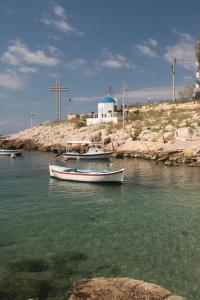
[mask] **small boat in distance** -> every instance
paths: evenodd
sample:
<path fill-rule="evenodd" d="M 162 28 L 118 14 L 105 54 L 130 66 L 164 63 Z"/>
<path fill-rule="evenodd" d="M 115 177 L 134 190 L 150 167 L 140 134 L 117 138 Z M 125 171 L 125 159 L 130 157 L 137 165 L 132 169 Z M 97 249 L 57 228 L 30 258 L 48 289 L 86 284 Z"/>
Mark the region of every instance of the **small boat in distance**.
<path fill-rule="evenodd" d="M 99 149 L 96 145 L 99 143 L 96 143 L 88 141 L 75 141 L 71 142 L 66 142 L 69 144 L 76 144 L 89 145 L 89 148 L 87 152 L 83 153 L 75 152 L 71 152 L 67 151 L 63 153 L 64 158 L 73 159 L 87 159 L 85 160 L 92 159 L 108 159 L 112 154 L 112 152 L 110 151 L 105 151 L 101 149 Z"/>
<path fill-rule="evenodd" d="M 17 149 L 19 150 L 11 149 L 0 149 L 0 156 L 4 155 L 5 156 L 15 156 L 13 155 L 17 156 L 21 156 L 21 155 L 23 151 L 23 149 Z"/>
<path fill-rule="evenodd" d="M 56 178 L 64 180 L 83 182 L 96 183 L 123 183 L 124 169 L 119 170 L 115 171 L 105 170 L 80 169 L 68 168 L 60 166 L 50 164 L 49 167 L 50 176 Z"/>

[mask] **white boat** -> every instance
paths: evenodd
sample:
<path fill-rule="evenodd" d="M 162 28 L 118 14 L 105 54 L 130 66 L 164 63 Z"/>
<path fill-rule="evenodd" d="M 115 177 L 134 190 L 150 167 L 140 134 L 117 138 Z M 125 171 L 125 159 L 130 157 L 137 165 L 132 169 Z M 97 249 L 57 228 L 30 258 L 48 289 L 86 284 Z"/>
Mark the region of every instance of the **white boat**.
<path fill-rule="evenodd" d="M 112 152 L 110 151 L 105 151 L 100 149 L 96 147 L 91 147 L 87 150 L 89 151 L 85 153 L 71 152 L 67 152 L 63 153 L 64 158 L 73 159 L 105 159 L 109 158 L 112 154 Z"/>
<path fill-rule="evenodd" d="M 16 156 L 20 156 L 22 154 L 23 150 L 21 149 L 17 150 L 11 149 L 0 149 L 0 156 L 2 155 L 11 156 L 15 155 Z"/>
<path fill-rule="evenodd" d="M 50 176 L 53 177 L 64 180 L 95 183 L 112 183 L 110 182 L 117 183 L 122 183 L 124 174 L 124 169 L 119 170 L 115 171 L 105 170 L 80 169 L 68 168 L 60 166 L 50 164 L 49 167 Z"/>
<path fill-rule="evenodd" d="M 98 143 L 94 143 L 89 141 L 74 141 L 72 142 L 66 142 L 69 144 L 83 144 L 87 145 L 87 144 L 92 145 L 94 146 L 89 146 L 89 148 L 87 152 L 85 153 L 73 152 L 69 152 L 67 151 L 63 153 L 64 158 L 71 159 L 108 159 L 112 154 L 112 152 L 110 151 L 105 151 L 95 146 Z"/>

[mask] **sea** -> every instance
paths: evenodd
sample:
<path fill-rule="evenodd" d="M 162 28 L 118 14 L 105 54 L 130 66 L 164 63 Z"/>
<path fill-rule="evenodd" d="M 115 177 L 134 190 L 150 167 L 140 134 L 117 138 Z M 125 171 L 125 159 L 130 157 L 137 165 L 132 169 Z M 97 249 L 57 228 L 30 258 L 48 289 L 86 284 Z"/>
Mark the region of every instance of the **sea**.
<path fill-rule="evenodd" d="M 200 300 L 200 168 L 193 168 L 188 166 L 172 167 L 151 161 L 136 159 L 113 159 L 109 161 L 93 162 L 70 161 L 64 162 L 61 156 L 55 157 L 51 153 L 33 152 L 27 152 L 20 157 L 14 159 L 9 157 L 0 157 L 0 299 L 10 300 L 43 299 L 66 299 L 72 290 L 74 280 L 103 276 L 108 277 L 128 277 L 160 285 L 175 294 L 185 297 L 189 300 Z M 94 184 L 60 181 L 49 177 L 48 163 L 53 163 L 81 168 L 108 169 L 113 170 L 125 168 L 125 176 L 123 184 L 119 185 Z"/>

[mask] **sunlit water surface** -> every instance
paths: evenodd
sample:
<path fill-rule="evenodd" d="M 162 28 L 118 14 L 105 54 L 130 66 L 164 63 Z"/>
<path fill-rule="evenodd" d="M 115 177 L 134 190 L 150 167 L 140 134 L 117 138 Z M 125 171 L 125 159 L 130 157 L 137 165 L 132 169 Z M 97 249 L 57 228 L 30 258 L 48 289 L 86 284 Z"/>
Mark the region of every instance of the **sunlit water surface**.
<path fill-rule="evenodd" d="M 63 162 L 61 157 L 55 158 L 50 154 L 35 152 L 26 152 L 22 158 L 12 159 L 8 157 L 0 157 L 0 273 L 1 279 L 11 276 L 8 266 L 13 262 L 26 258 L 42 258 L 47 260 L 53 255 L 58 255 L 67 251 L 77 251 L 85 254 L 88 258 L 81 263 L 81 269 L 92 270 L 91 276 L 107 276 L 130 277 L 158 284 L 170 290 L 174 293 L 184 296 L 192 300 L 200 300 L 200 169 L 187 167 L 169 167 L 148 161 L 125 159 L 113 161 L 111 167 L 105 162 L 94 163 L 90 162 Z M 49 177 L 48 166 L 49 161 L 72 166 L 111 169 L 125 168 L 125 179 L 123 185 L 101 185 L 60 181 Z M 50 276 L 47 270 L 42 276 Z"/>

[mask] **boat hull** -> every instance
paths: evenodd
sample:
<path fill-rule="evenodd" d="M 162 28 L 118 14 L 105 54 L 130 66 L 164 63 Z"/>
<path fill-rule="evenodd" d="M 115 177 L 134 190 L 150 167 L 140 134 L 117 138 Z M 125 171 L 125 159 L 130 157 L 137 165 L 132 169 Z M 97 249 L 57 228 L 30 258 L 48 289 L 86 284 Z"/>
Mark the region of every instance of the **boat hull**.
<path fill-rule="evenodd" d="M 111 155 L 113 153 L 109 152 L 95 153 L 94 154 L 88 153 L 81 154 L 77 153 L 73 153 L 67 152 L 65 153 L 63 153 L 64 158 L 73 159 L 79 159 L 83 160 L 82 159 L 86 160 L 99 159 L 108 159 Z"/>
<path fill-rule="evenodd" d="M 0 156 L 9 156 L 13 155 L 20 156 L 22 154 L 23 150 L 19 150 L 5 149 L 0 149 Z"/>
<path fill-rule="evenodd" d="M 123 181 L 124 169 L 123 169 L 116 171 L 96 171 L 90 170 L 90 172 L 87 171 L 89 170 L 79 170 L 73 171 L 72 169 L 53 165 L 49 165 L 49 168 L 50 176 L 53 177 L 64 180 L 73 181 L 85 182 L 96 183 L 120 183 Z"/>

